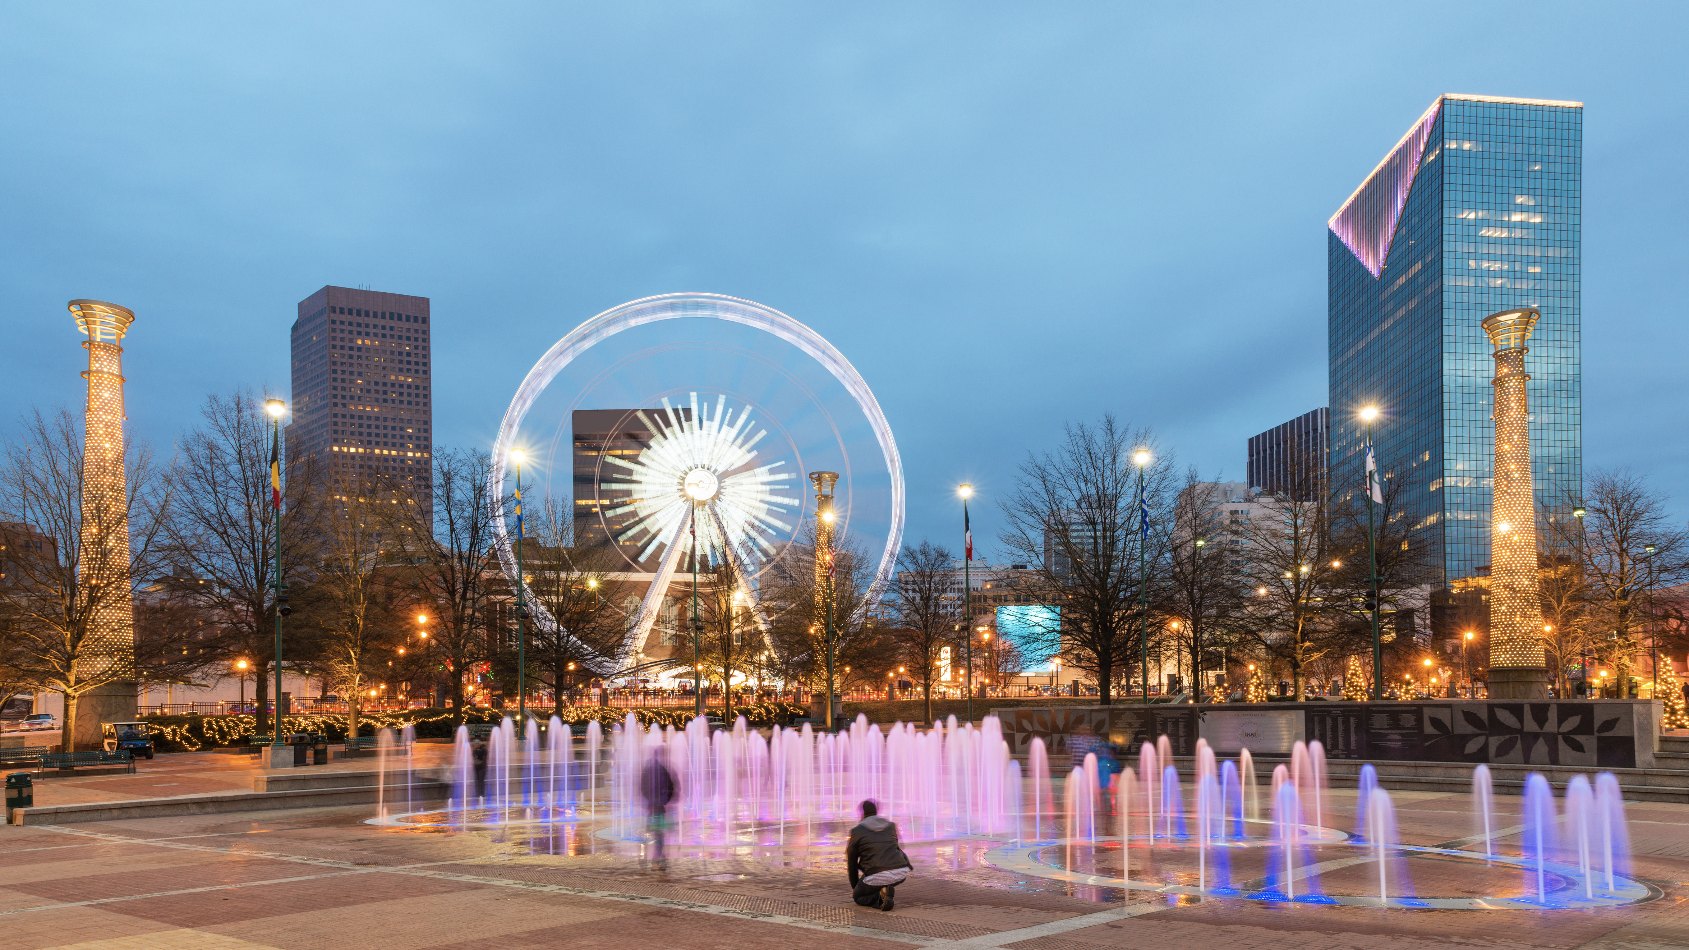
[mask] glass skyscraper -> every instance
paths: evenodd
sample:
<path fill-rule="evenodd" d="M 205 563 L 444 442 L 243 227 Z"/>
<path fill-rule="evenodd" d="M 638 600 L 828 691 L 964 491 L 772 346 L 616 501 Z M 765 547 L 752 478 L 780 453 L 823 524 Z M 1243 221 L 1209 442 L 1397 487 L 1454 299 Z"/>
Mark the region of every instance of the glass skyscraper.
<path fill-rule="evenodd" d="M 1396 516 L 1409 520 L 1409 545 L 1420 546 L 1445 583 L 1487 574 L 1493 457 L 1491 348 L 1479 323 L 1488 315 L 1514 307 L 1534 307 L 1542 314 L 1527 357 L 1533 462 L 1540 520 L 1567 518 L 1581 491 L 1581 171 L 1582 105 L 1572 102 L 1447 95 L 1434 102 L 1328 222 L 1329 382 L 1331 493 L 1338 506 L 1364 501 L 1364 426 L 1356 414 L 1366 404 L 1381 408 L 1375 431 L 1378 464 L 1386 479 L 1402 479 Z"/>

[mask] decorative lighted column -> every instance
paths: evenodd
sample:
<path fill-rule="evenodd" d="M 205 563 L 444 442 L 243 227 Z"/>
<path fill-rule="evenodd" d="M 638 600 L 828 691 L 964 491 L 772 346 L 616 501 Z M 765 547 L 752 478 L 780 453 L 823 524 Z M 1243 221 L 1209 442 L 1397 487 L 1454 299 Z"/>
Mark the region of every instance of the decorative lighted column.
<path fill-rule="evenodd" d="M 1492 314 L 1481 323 L 1494 347 L 1495 375 L 1493 382 L 1494 460 L 1491 547 L 1490 697 L 1496 699 L 1546 699 L 1547 677 L 1539 586 L 1534 491 L 1530 443 L 1525 344 L 1540 315 L 1536 309 L 1522 308 Z"/>
<path fill-rule="evenodd" d="M 815 604 L 823 629 L 825 653 L 826 696 L 823 716 L 824 724 L 830 729 L 833 725 L 836 683 L 836 638 L 834 626 L 836 567 L 834 489 L 839 476 L 837 472 L 817 471 L 809 474 L 815 493 L 816 514 L 815 579 Z"/>
<path fill-rule="evenodd" d="M 78 749 L 98 748 L 102 742 L 101 723 L 135 718 L 138 692 L 134 678 L 134 623 L 124 444 L 124 408 L 121 342 L 135 318 L 131 310 L 105 301 L 79 299 L 67 305 L 85 339 L 88 355 L 85 439 L 82 477 L 79 583 L 86 589 L 89 614 L 89 643 L 84 653 L 91 659 L 80 673 L 85 680 L 117 675 L 120 679 L 84 694 L 78 704 L 73 740 Z"/>

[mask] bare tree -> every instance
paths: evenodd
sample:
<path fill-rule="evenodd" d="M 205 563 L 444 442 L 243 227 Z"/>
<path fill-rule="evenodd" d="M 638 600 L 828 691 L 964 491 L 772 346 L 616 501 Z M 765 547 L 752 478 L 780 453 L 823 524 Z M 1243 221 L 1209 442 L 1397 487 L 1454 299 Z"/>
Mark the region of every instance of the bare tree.
<path fill-rule="evenodd" d="M 1625 470 L 1592 472 L 1586 480 L 1584 505 L 1587 511 L 1572 545 L 1587 587 L 1589 636 L 1598 651 L 1614 664 L 1620 685 L 1627 683 L 1636 653 L 1655 647 L 1646 638 L 1655 632 L 1657 592 L 1689 580 L 1689 532 L 1669 521 L 1663 498 L 1649 487 L 1643 478 Z"/>
<path fill-rule="evenodd" d="M 1336 608 L 1342 597 L 1338 581 L 1343 565 L 1331 556 L 1324 501 L 1295 501 L 1292 496 L 1261 496 L 1259 512 L 1236 527 L 1245 547 L 1243 577 L 1253 590 L 1247 601 L 1246 635 L 1270 656 L 1289 665 L 1297 701 L 1305 699 L 1304 668 L 1329 652 L 1338 618 Z"/>
<path fill-rule="evenodd" d="M 1408 512 L 1403 508 L 1405 481 L 1386 474 L 1381 482 L 1382 500 L 1374 505 L 1372 546 L 1376 559 L 1381 648 L 1388 666 L 1393 656 L 1397 664 L 1414 661 L 1421 645 L 1414 639 L 1418 629 L 1414 592 L 1433 582 L 1436 571 L 1428 547 L 1414 535 Z M 1366 654 L 1365 670 L 1371 671 L 1371 590 L 1367 515 L 1364 495 L 1333 508 L 1327 553 L 1335 569 L 1324 597 L 1331 611 L 1324 629 L 1324 653 Z"/>
<path fill-rule="evenodd" d="M 1074 424 L 1067 428 L 1065 441 L 1055 451 L 1031 457 L 1023 464 L 1016 488 L 1002 506 L 1007 526 L 1003 542 L 1015 556 L 1037 566 L 1027 586 L 1035 597 L 1060 608 L 1060 628 L 1030 632 L 1040 646 L 1065 657 L 1072 666 L 1091 672 L 1098 683 L 1100 704 L 1111 704 L 1115 682 L 1129 672 L 1140 649 L 1141 624 L 1146 623 L 1140 557 L 1152 565 L 1148 576 L 1158 576 L 1165 553 L 1166 532 L 1142 532 L 1137 491 L 1139 471 L 1133 454 L 1154 442 L 1148 430 L 1130 431 L 1109 414 L 1096 425 Z M 1150 464 L 1144 472 L 1148 505 L 1164 517 L 1171 469 L 1164 459 Z"/>
<path fill-rule="evenodd" d="M 159 483 L 145 453 L 130 449 L 125 463 L 128 495 L 121 508 L 104 492 L 84 492 L 84 441 L 79 426 L 67 411 L 49 417 L 36 412 L 25 421 L 23 436 L 8 447 L 0 471 L 0 519 L 5 525 L 6 578 L 0 585 L 0 607 L 17 667 L 12 675 L 32 685 L 60 692 L 64 700 L 63 748 L 74 749 L 78 701 L 95 690 L 136 679 L 144 667 L 164 674 L 167 657 L 140 659 L 122 634 L 115 637 L 102 621 L 116 611 L 132 610 L 135 582 L 156 569 L 160 545 Z M 123 544 L 115 539 L 127 529 Z"/>
<path fill-rule="evenodd" d="M 266 714 L 275 649 L 275 618 L 278 607 L 273 575 L 277 543 L 270 470 L 272 435 L 258 399 L 248 392 L 237 391 L 227 396 L 209 396 L 201 411 L 202 425 L 181 438 L 176 461 L 168 472 L 169 502 L 166 523 L 169 559 L 174 574 L 202 581 L 183 593 L 213 626 L 217 648 L 226 658 L 245 657 L 252 663 L 259 732 L 267 732 Z M 289 460 L 281 520 L 281 558 L 283 586 L 305 578 L 318 559 L 321 538 L 311 520 L 321 499 L 312 492 L 317 466 L 311 460 Z"/>
<path fill-rule="evenodd" d="M 540 681 L 552 689 L 555 710 L 561 714 L 566 694 L 578 676 L 606 675 L 614 671 L 595 667 L 590 658 L 596 656 L 614 662 L 620 655 L 627 623 L 614 606 L 619 599 L 619 586 L 610 579 L 617 554 L 605 545 L 578 545 L 572 515 L 551 499 L 545 499 L 525 567 L 530 598 L 550 615 L 550 622 L 536 621 L 531 629 L 529 659 Z"/>
<path fill-rule="evenodd" d="M 485 659 L 490 596 L 499 579 L 495 549 L 496 525 L 504 513 L 504 501 L 492 495 L 489 479 L 491 460 L 486 452 L 436 448 L 433 460 L 433 511 L 415 510 L 413 521 L 395 538 L 416 572 L 418 594 L 437 623 L 432 630 L 433 652 L 442 659 L 449 678 L 449 697 L 455 721 L 462 724 L 465 712 L 465 679 L 472 664 Z"/>
<path fill-rule="evenodd" d="M 904 546 L 898 557 L 897 570 L 890 589 L 895 613 L 900 625 L 894 634 L 898 645 L 898 655 L 922 685 L 926 722 L 933 720 L 932 697 L 943 648 L 953 643 L 959 612 L 953 599 L 947 596 L 955 574 L 953 554 L 947 549 L 923 540 L 918 547 Z"/>
<path fill-rule="evenodd" d="M 369 685 L 385 668 L 380 664 L 393 653 L 402 638 L 391 591 L 392 563 L 383 541 L 392 538 L 398 522 L 392 509 L 398 505 L 387 485 L 375 490 L 351 480 L 336 485 L 335 497 L 365 500 L 337 506 L 320 520 L 322 551 L 310 589 L 302 592 L 301 626 L 315 631 L 317 661 L 326 681 L 345 697 L 348 710 L 348 736 L 357 736 L 359 718 Z"/>
<path fill-rule="evenodd" d="M 871 580 L 871 564 L 851 538 L 835 536 L 832 554 L 831 597 L 818 596 L 815 531 L 812 526 L 805 539 L 787 546 L 759 577 L 759 603 L 770 626 L 769 643 L 788 682 L 803 680 L 812 689 L 836 688 L 844 665 L 865 668 L 863 660 L 876 665 L 885 658 L 884 628 L 865 599 Z M 827 682 L 829 653 L 832 659 L 833 682 Z"/>
<path fill-rule="evenodd" d="M 1168 560 L 1168 592 L 1164 607 L 1180 621 L 1179 631 L 1188 650 L 1195 691 L 1200 698 L 1205 692 L 1201 672 L 1213 652 L 1228 642 L 1232 633 L 1231 622 L 1240 612 L 1245 590 L 1240 569 L 1240 545 L 1223 513 L 1221 489 L 1217 482 L 1199 480 L 1195 469 L 1188 471 L 1174 508 L 1171 554 Z"/>

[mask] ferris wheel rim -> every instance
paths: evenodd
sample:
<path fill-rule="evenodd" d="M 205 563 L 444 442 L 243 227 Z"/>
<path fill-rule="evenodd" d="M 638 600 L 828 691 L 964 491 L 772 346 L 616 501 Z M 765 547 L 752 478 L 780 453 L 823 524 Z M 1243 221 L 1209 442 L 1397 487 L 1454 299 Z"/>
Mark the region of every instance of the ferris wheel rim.
<path fill-rule="evenodd" d="M 856 368 L 832 343 L 808 325 L 775 308 L 747 298 L 704 292 L 676 292 L 635 299 L 604 310 L 572 329 L 549 348 L 524 377 L 502 419 L 493 449 L 489 479 L 491 498 L 503 498 L 508 459 L 524 417 L 554 379 L 577 358 L 600 343 L 628 330 L 676 319 L 715 319 L 763 331 L 800 350 L 829 373 L 850 395 L 873 431 L 891 482 L 890 522 L 885 545 L 869 587 L 852 620 L 859 620 L 881 596 L 893 573 L 904 527 L 905 488 L 900 454 L 885 414 L 873 392 Z M 494 519 L 494 547 L 502 568 L 514 584 L 527 587 L 516 568 L 513 546 L 504 517 Z M 538 622 L 555 623 L 543 606 L 525 597 L 528 614 Z M 621 657 L 595 657 L 619 665 Z"/>

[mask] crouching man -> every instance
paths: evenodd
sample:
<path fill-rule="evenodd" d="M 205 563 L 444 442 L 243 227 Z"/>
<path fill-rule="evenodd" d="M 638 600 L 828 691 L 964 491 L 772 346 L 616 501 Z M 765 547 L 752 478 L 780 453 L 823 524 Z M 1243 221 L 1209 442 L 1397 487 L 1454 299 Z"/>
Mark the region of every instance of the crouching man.
<path fill-rule="evenodd" d="M 846 855 L 848 875 L 856 904 L 888 911 L 893 909 L 895 887 L 909 876 L 913 867 L 900 846 L 896 824 L 877 815 L 877 804 L 872 800 L 864 800 L 860 806 L 863 821 L 851 829 Z"/>

